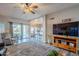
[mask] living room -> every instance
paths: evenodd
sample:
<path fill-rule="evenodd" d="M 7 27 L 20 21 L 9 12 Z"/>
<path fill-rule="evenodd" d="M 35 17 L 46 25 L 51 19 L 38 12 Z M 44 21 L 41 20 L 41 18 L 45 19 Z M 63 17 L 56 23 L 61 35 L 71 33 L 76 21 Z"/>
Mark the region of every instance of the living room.
<path fill-rule="evenodd" d="M 51 56 L 49 55 L 53 56 L 50 52 L 50 51 L 55 50 L 56 50 L 57 53 L 56 56 L 58 55 L 59 56 L 77 56 L 79 52 L 78 53 L 78 48 L 79 44 L 78 41 L 79 33 L 78 29 L 79 31 L 79 21 L 78 23 L 79 16 L 78 18 L 79 12 L 79 4 L 75 3 L 71 4 L 72 3 L 35 3 L 37 4 L 31 3 L 26 3 L 20 4 L 22 3 L 15 3 L 17 4 L 13 3 L 14 4 L 10 3 L 3 3 L 1 4 L 0 5 L 0 47 L 1 45 L 0 50 L 0 55 L 9 56 L 48 56 L 46 55 Z M 55 51 L 53 52 L 52 53 L 56 52 Z M 54 55 L 55 57 L 55 54 Z"/>

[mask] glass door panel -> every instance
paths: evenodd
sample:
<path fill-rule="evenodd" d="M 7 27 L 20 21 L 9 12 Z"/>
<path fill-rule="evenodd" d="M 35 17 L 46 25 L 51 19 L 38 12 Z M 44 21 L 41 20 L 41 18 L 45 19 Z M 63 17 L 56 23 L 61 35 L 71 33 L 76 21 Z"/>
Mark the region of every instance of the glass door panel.
<path fill-rule="evenodd" d="M 16 43 L 20 43 L 20 41 L 22 38 L 21 26 L 21 24 L 19 24 L 13 23 L 13 37 L 17 38 L 16 39 Z"/>
<path fill-rule="evenodd" d="M 35 26 L 31 26 L 31 30 L 30 28 L 31 34 L 31 39 L 35 42 L 43 42 L 43 28 L 42 24 L 35 24 Z"/>
<path fill-rule="evenodd" d="M 22 25 L 23 27 L 22 26 L 23 32 L 22 30 L 23 33 L 22 38 L 22 42 L 27 42 L 29 39 L 29 26 L 27 25 Z"/>
<path fill-rule="evenodd" d="M 23 39 L 28 39 L 29 35 L 29 30 L 28 32 L 29 26 L 27 25 L 23 25 Z"/>
<path fill-rule="evenodd" d="M 29 38 L 29 25 L 19 24 L 15 23 L 14 22 L 12 26 L 13 30 L 12 28 L 13 32 L 13 37 L 17 38 L 16 39 L 16 43 L 20 43 L 27 42 Z"/>
<path fill-rule="evenodd" d="M 31 27 L 31 39 L 35 41 L 36 42 L 42 42 L 43 38 L 43 31 L 41 26 L 41 28 L 35 27 Z"/>

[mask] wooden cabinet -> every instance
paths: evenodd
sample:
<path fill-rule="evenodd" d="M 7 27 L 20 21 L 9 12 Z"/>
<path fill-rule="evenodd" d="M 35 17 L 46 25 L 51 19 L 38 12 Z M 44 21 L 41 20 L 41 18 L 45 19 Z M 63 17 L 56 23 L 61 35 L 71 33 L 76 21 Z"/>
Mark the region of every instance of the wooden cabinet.
<path fill-rule="evenodd" d="M 72 52 L 77 53 L 77 46 L 78 42 L 77 44 L 78 38 L 74 37 L 67 36 L 55 35 L 54 34 L 52 41 L 53 39 L 53 41 L 52 45 L 56 47 L 64 49 Z"/>

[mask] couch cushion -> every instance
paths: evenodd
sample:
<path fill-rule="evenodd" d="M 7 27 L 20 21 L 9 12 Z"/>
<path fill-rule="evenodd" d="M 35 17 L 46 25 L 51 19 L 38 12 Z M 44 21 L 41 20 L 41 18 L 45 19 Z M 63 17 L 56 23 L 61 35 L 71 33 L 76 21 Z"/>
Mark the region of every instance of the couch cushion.
<path fill-rule="evenodd" d="M 0 43 L 3 43 L 3 41 L 0 33 Z"/>
<path fill-rule="evenodd" d="M 0 43 L 0 48 L 4 47 L 4 43 Z"/>

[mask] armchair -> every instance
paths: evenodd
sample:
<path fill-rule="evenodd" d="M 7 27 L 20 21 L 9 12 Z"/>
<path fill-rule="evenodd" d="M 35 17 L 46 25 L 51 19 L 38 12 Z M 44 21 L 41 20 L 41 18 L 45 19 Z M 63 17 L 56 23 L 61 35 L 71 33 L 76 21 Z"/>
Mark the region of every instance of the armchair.
<path fill-rule="evenodd" d="M 5 48 L 5 46 L 1 37 L 1 33 L 0 36 L 0 56 L 5 56 L 6 54 L 7 48 Z"/>

